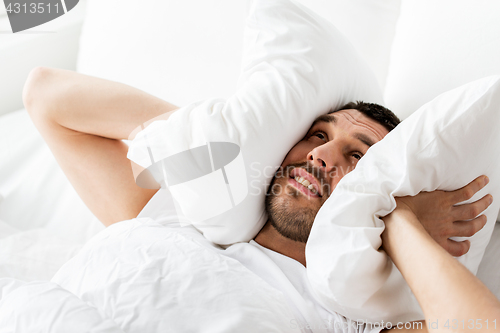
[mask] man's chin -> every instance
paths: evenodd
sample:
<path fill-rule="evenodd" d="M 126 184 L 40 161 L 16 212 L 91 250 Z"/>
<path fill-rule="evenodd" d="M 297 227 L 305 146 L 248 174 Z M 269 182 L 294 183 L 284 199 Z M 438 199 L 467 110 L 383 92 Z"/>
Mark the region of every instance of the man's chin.
<path fill-rule="evenodd" d="M 266 209 L 271 225 L 283 236 L 292 240 L 305 243 L 308 237 L 318 209 L 313 209 L 307 204 L 309 200 L 306 197 L 299 194 L 299 196 L 293 196 L 283 194 L 279 196 L 270 195 L 266 200 Z M 306 203 L 302 204 L 303 200 Z"/>

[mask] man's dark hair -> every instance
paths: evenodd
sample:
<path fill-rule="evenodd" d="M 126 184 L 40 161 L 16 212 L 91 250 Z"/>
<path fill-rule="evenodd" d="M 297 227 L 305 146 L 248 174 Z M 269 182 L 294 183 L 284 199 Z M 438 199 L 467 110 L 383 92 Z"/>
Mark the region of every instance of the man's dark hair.
<path fill-rule="evenodd" d="M 360 101 L 355 102 L 351 102 L 336 110 L 328 112 L 332 113 L 343 110 L 353 109 L 357 110 L 363 114 L 376 121 L 385 127 L 389 131 L 395 128 L 401 121 L 393 112 L 386 108 L 380 105 L 373 103 L 367 103 Z"/>

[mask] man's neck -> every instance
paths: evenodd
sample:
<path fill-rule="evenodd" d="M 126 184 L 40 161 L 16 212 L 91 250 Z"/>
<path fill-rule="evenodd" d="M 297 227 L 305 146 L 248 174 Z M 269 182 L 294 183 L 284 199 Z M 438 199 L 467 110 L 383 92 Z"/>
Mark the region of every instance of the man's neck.
<path fill-rule="evenodd" d="M 306 267 L 305 250 L 305 243 L 294 241 L 281 235 L 271 224 L 269 220 L 254 239 L 258 244 L 276 252 L 294 259 L 299 262 Z"/>

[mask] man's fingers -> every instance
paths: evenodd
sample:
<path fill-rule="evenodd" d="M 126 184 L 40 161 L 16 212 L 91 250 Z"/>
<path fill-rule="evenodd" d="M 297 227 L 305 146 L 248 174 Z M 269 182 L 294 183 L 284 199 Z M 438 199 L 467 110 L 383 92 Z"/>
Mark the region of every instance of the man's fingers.
<path fill-rule="evenodd" d="M 455 257 L 459 257 L 465 254 L 469 251 L 470 247 L 470 242 L 467 240 L 459 242 L 458 242 L 448 239 L 447 241 L 446 248 L 445 248 L 451 255 Z"/>
<path fill-rule="evenodd" d="M 462 202 L 468 200 L 473 197 L 475 193 L 482 189 L 489 181 L 488 177 L 484 176 L 480 176 L 465 186 L 455 191 L 452 191 L 452 202 L 457 203 Z"/>
<path fill-rule="evenodd" d="M 460 205 L 456 206 L 452 208 L 453 217 L 455 221 L 465 220 L 469 220 L 473 219 L 486 210 L 493 201 L 493 197 L 489 194 L 482 198 L 472 203 Z"/>
<path fill-rule="evenodd" d="M 453 223 L 454 229 L 453 234 L 450 235 L 450 237 L 471 237 L 484 227 L 487 221 L 486 215 L 481 215 L 469 221 L 457 221 Z M 444 247 L 451 255 L 457 257 L 461 256 L 465 254 L 469 251 L 470 247 L 470 241 L 467 240 L 458 242 L 447 238 L 447 242 Z"/>
<path fill-rule="evenodd" d="M 453 234 L 449 237 L 471 237 L 485 226 L 487 219 L 485 215 L 481 215 L 476 218 L 469 221 L 457 221 L 453 223 Z"/>

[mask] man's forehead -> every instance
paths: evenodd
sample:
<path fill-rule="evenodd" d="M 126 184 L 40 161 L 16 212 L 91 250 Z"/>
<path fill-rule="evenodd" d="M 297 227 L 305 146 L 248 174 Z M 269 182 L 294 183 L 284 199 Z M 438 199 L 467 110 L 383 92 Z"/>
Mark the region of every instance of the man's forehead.
<path fill-rule="evenodd" d="M 322 115 L 317 118 L 316 119 L 313 123 L 313 127 L 316 123 L 322 122 L 333 123 L 337 123 L 339 118 L 342 118 L 339 116 L 347 116 L 347 115 L 351 118 L 356 119 L 356 120 L 364 118 L 366 120 L 371 120 L 371 119 L 359 111 L 354 109 L 349 109 L 347 110 L 341 110 Z"/>
<path fill-rule="evenodd" d="M 342 125 L 348 124 L 349 125 L 353 125 L 362 130 L 370 132 L 374 137 L 378 141 L 382 139 L 387 133 L 388 135 L 388 130 L 381 124 L 375 120 L 369 117 L 357 110 L 353 109 L 349 109 L 347 110 L 342 110 L 327 114 L 319 116 L 312 124 L 311 128 L 320 123 L 331 123 L 335 125 L 341 124 Z"/>

